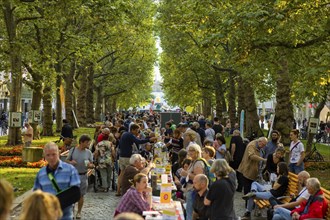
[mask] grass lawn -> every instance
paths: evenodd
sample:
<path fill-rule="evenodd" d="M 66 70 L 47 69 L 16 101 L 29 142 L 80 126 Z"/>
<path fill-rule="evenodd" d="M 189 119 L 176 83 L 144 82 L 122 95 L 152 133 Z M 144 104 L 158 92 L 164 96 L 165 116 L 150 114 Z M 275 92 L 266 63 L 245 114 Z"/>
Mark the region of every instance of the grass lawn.
<path fill-rule="evenodd" d="M 7 168 L 1 167 L 0 170 L 0 176 L 1 180 L 3 178 L 10 182 L 17 190 L 15 193 L 15 197 L 17 197 L 21 195 L 32 188 L 34 183 L 34 180 L 39 169 L 33 168 L 13 168 L 9 167 Z"/>
<path fill-rule="evenodd" d="M 52 140 L 53 142 L 59 140 L 60 134 L 61 133 L 58 133 L 54 132 L 54 136 L 41 136 L 41 139 L 39 140 L 33 140 L 32 142 L 32 146 L 37 146 L 44 145 Z M 88 134 L 93 139 L 95 128 L 91 128 L 81 127 L 79 128 L 74 130 L 73 133 L 74 136 L 77 136 L 77 141 L 78 143 L 79 137 L 83 134 Z M 1 136 L 0 139 L 0 147 L 2 147 L 6 145 L 8 137 L 6 136 Z M 59 145 L 60 146 L 62 145 L 62 141 Z M 55 128 L 54 129 L 55 131 Z"/>
<path fill-rule="evenodd" d="M 12 184 L 14 188 L 18 188 L 15 194 L 16 198 L 32 188 L 34 183 L 34 180 L 39 169 L 35 168 L 18 168 L 4 167 L 0 167 L 0 178 L 3 178 L 7 180 Z M 54 133 L 54 136 L 47 137 L 43 135 L 40 140 L 33 140 L 32 146 L 37 146 L 44 145 L 51 141 L 55 141 L 59 139 L 59 133 Z M 77 136 L 77 143 L 79 138 L 82 134 L 89 134 L 93 139 L 95 128 L 78 128 L 73 131 L 73 134 Z M 0 136 L 0 147 L 10 148 L 10 146 L 5 146 L 8 136 Z M 63 143 L 61 142 L 57 144 L 62 147 Z"/>

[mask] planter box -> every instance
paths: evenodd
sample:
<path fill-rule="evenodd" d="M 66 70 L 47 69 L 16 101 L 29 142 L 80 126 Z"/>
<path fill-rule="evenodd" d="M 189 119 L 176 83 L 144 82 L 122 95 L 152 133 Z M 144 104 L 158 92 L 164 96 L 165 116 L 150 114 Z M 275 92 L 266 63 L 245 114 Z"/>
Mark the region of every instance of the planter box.
<path fill-rule="evenodd" d="M 22 156 L 23 162 L 35 162 L 40 161 L 43 157 L 43 148 L 39 147 L 24 147 L 22 152 Z"/>

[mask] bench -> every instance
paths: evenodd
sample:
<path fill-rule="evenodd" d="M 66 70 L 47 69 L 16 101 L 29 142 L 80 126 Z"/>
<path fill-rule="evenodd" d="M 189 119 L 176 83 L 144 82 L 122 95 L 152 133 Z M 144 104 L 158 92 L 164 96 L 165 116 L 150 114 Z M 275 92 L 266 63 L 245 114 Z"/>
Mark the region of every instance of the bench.
<path fill-rule="evenodd" d="M 329 205 L 330 201 L 330 191 L 325 189 L 322 187 L 321 188 L 322 192 L 323 190 L 324 196 L 327 200 L 328 202 L 328 208 L 325 218 L 326 220 L 330 220 L 330 203 Z"/>
<path fill-rule="evenodd" d="M 289 195 L 294 194 L 296 195 L 298 191 L 298 178 L 296 174 L 289 172 L 289 176 L 288 174 L 289 180 L 289 186 L 285 196 L 291 196 Z M 329 204 L 327 212 L 325 218 L 326 220 L 330 220 L 330 191 L 322 187 L 321 188 L 322 192 L 323 190 L 324 196 L 327 200 Z M 258 208 L 261 209 L 270 207 L 270 204 L 268 200 L 256 199 L 254 201 Z M 287 197 L 281 200 L 283 203 L 287 203 L 290 202 L 291 198 Z"/>
<path fill-rule="evenodd" d="M 290 201 L 291 199 L 290 195 L 293 195 L 291 194 L 297 195 L 298 191 L 298 176 L 295 174 L 291 172 L 290 171 L 288 175 L 289 181 L 289 185 L 287 191 L 284 196 L 287 196 L 281 200 L 284 203 L 286 203 Z M 259 209 L 269 208 L 270 206 L 270 204 L 268 200 L 260 199 L 254 199 L 255 204 L 256 204 Z"/>

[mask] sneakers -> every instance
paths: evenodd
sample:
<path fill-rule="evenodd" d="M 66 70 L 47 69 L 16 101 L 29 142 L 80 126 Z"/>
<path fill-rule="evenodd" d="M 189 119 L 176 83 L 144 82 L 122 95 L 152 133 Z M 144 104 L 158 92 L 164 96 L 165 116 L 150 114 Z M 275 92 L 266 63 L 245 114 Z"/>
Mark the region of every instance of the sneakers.
<path fill-rule="evenodd" d="M 76 216 L 75 220 L 76 219 L 81 219 L 81 213 L 77 213 Z"/>
<path fill-rule="evenodd" d="M 241 218 L 241 220 L 245 220 L 243 219 L 247 220 L 251 219 L 251 213 L 249 212 L 245 212 L 245 213 Z"/>
<path fill-rule="evenodd" d="M 246 194 L 242 197 L 244 200 L 247 200 L 256 196 L 255 192 L 250 192 Z"/>

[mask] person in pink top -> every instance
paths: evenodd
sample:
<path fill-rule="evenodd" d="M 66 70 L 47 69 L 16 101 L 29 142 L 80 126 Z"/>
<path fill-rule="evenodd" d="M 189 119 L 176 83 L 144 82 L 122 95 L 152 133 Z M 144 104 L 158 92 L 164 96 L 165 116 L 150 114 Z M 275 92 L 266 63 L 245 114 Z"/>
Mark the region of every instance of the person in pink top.
<path fill-rule="evenodd" d="M 151 207 L 152 200 L 151 196 L 152 188 L 147 186 L 148 180 L 148 179 L 146 175 L 142 173 L 139 173 L 135 175 L 133 180 L 131 181 L 133 185 L 123 196 L 120 201 L 117 207 L 116 206 L 115 216 L 121 213 L 126 212 L 131 212 L 136 213 L 140 215 L 142 215 L 143 211 L 149 211 Z"/>

